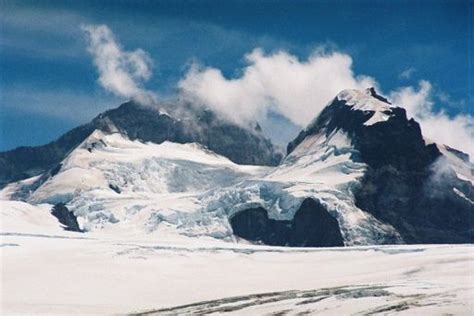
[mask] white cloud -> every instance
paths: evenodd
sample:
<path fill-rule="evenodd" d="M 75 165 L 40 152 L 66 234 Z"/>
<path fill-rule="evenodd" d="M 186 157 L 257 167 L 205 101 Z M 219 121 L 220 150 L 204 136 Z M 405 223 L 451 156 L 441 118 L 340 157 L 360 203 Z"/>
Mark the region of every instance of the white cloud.
<path fill-rule="evenodd" d="M 82 28 L 87 36 L 88 42 L 88 49 L 94 58 L 94 62 L 98 69 L 99 75 L 99 83 L 107 90 L 118 96 L 132 98 L 146 104 L 152 102 L 155 98 L 155 94 L 141 87 L 142 82 L 150 79 L 152 72 L 151 73 L 152 60 L 145 51 L 138 49 L 130 52 L 124 51 L 116 40 L 111 30 L 105 25 L 83 25 Z"/>
<path fill-rule="evenodd" d="M 244 125 L 250 121 L 264 119 L 269 109 L 282 114 L 297 125 L 304 126 L 312 120 L 337 93 L 344 89 L 352 88 L 361 89 L 376 85 L 375 79 L 365 76 L 355 76 L 352 70 L 352 60 L 349 55 L 337 52 L 327 53 L 317 49 L 306 61 L 301 61 L 296 57 L 284 51 L 266 55 L 261 49 L 256 49 L 244 57 L 248 65 L 243 68 L 241 77 L 231 79 L 225 78 L 219 69 L 202 67 L 194 64 L 178 85 L 183 95 L 208 106 L 229 119 Z"/>
<path fill-rule="evenodd" d="M 451 147 L 467 152 L 472 157 L 474 157 L 474 148 L 473 144 L 474 134 L 474 117 L 461 114 L 451 117 L 443 111 L 435 112 L 433 108 L 433 86 L 427 81 L 420 81 L 418 89 L 411 87 L 403 87 L 391 93 L 390 97 L 394 105 L 398 105 L 404 107 L 407 111 L 408 116 L 413 118 L 420 123 L 422 130 L 424 136 L 438 143 L 445 144 Z"/>
<path fill-rule="evenodd" d="M 356 76 L 352 69 L 352 60 L 349 55 L 338 52 L 325 53 L 317 49 L 305 62 L 286 52 L 282 51 L 272 54 L 264 54 L 261 49 L 256 49 L 245 57 L 247 64 L 242 70 L 242 75 L 235 78 L 226 78 L 219 69 L 201 66 L 194 64 L 185 76 L 178 84 L 182 94 L 186 97 L 210 107 L 227 118 L 245 126 L 249 122 L 256 120 L 265 121 L 269 110 L 277 112 L 299 126 L 306 126 L 341 90 L 350 88 L 364 89 L 370 86 L 377 86 L 375 79 L 367 76 Z M 474 122 L 473 117 L 468 115 L 459 115 L 451 117 L 443 111 L 435 112 L 433 108 L 434 90 L 428 81 L 420 81 L 419 87 L 403 87 L 389 93 L 391 99 L 394 104 L 406 108 L 409 117 L 413 117 L 420 123 L 424 136 L 436 142 L 466 151 L 473 157 Z M 401 74 L 408 79 L 415 70 L 411 68 Z"/>
<path fill-rule="evenodd" d="M 327 53 L 318 48 L 307 60 L 300 60 L 295 56 L 283 51 L 267 55 L 260 49 L 255 49 L 244 57 L 247 64 L 237 78 L 226 78 L 219 69 L 192 64 L 185 77 L 178 82 L 181 96 L 211 108 L 226 118 L 244 126 L 256 120 L 265 121 L 270 111 L 278 113 L 300 126 L 305 126 L 343 89 L 364 89 L 371 86 L 378 86 L 376 80 L 367 76 L 355 75 L 352 69 L 352 59 L 349 55 L 338 52 Z M 121 97 L 135 98 L 143 103 L 156 102 L 156 94 L 142 87 L 141 83 L 151 77 L 151 58 L 141 49 L 129 52 L 123 50 L 116 40 L 111 30 L 106 25 L 87 25 L 82 27 L 89 39 L 89 48 L 99 72 L 99 82 L 107 90 Z M 466 151 L 473 157 L 474 119 L 469 115 L 459 115 L 451 117 L 443 111 L 434 112 L 433 107 L 434 99 L 433 86 L 427 81 L 419 81 L 419 87 L 403 87 L 391 92 L 390 98 L 394 104 L 406 108 L 408 115 L 416 119 L 421 125 L 424 136 L 436 142 Z M 408 79 L 415 70 L 410 67 L 399 76 Z"/>
<path fill-rule="evenodd" d="M 416 70 L 415 68 L 411 67 L 410 67 L 401 72 L 399 76 L 400 79 L 406 79 L 406 80 L 411 78 L 413 74 Z"/>
<path fill-rule="evenodd" d="M 430 82 L 423 80 L 419 82 L 419 87 L 417 91 L 414 87 L 403 87 L 396 90 L 390 93 L 390 98 L 394 104 L 402 107 L 406 109 L 408 116 L 413 117 L 417 117 L 425 115 L 427 113 L 431 113 L 431 109 L 433 105 L 433 102 L 431 98 L 432 86 Z"/>

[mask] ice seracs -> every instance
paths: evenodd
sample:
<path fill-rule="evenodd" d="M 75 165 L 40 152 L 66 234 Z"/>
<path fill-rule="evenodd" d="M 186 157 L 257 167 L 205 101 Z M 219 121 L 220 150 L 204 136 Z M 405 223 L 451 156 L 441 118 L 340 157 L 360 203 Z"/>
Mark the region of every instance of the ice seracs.
<path fill-rule="evenodd" d="M 218 155 L 197 144 L 180 144 L 165 142 L 161 144 L 145 143 L 130 140 L 118 133 L 106 135 L 100 131 L 95 131 L 64 160 L 58 173 L 48 179 L 25 199 L 32 204 L 47 203 L 52 205 L 63 203 L 80 218 L 84 229 L 89 230 L 108 227 L 112 224 L 128 226 L 134 224 L 136 229 L 145 232 L 153 231 L 161 222 L 172 225 L 193 226 L 195 221 L 206 221 L 197 215 L 188 215 L 198 210 L 197 195 L 211 189 L 228 186 L 244 177 L 257 176 L 268 169 L 265 167 L 237 165 L 226 158 Z"/>
<path fill-rule="evenodd" d="M 306 198 L 310 198 L 322 204 L 329 214 L 338 220 L 339 225 L 345 245 L 399 243 L 403 241 L 395 229 L 390 225 L 384 224 L 368 213 L 361 210 L 355 205 L 352 189 L 357 186 L 366 168 L 365 163 L 351 161 L 351 155 L 356 152 L 347 136 L 342 132 L 336 132 L 327 136 L 322 133 L 308 137 L 291 152 L 280 165 L 258 180 L 243 182 L 223 190 L 213 192 L 212 202 L 209 206 L 217 207 L 229 215 L 255 207 L 263 207 L 268 213 L 269 218 L 279 220 L 292 220 Z"/>
<path fill-rule="evenodd" d="M 101 230 L 118 232 L 123 231 L 133 231 L 137 234 L 151 234 L 164 239 L 179 235 L 187 237 L 210 237 L 229 241 L 236 240 L 228 220 L 233 214 L 260 205 L 267 210 L 270 218 L 278 220 L 291 220 L 305 199 L 312 198 L 325 206 L 339 222 L 346 245 L 359 244 L 371 244 L 401 241 L 394 229 L 377 221 L 354 206 L 349 190 L 362 175 L 365 165 L 349 159 L 353 150 L 346 136 L 340 132 L 328 137 L 324 136 L 309 138 L 277 168 L 237 165 L 226 158 L 218 155 L 197 144 L 179 144 L 166 142 L 161 145 L 130 140 L 118 133 L 107 135 L 100 131 L 95 131 L 62 162 L 58 172 L 39 185 L 25 200 L 33 204 L 47 203 L 51 206 L 62 202 L 77 216 L 82 228 L 88 231 Z"/>

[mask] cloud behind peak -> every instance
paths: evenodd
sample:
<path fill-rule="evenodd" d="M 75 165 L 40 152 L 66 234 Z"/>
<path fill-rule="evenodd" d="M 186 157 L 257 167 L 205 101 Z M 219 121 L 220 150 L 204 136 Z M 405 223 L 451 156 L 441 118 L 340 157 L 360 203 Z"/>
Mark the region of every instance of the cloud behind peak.
<path fill-rule="evenodd" d="M 366 76 L 356 76 L 352 69 L 352 59 L 349 55 L 338 52 L 325 52 L 319 48 L 306 60 L 301 60 L 286 51 L 280 51 L 266 55 L 262 49 L 257 48 L 245 56 L 246 66 L 241 70 L 242 75 L 235 78 L 226 78 L 219 69 L 193 64 L 183 79 L 178 83 L 181 93 L 185 96 L 210 107 L 230 119 L 238 123 L 244 123 L 250 120 L 264 119 L 269 110 L 274 111 L 281 114 L 297 125 L 304 126 L 319 113 L 326 104 L 341 90 L 349 88 L 363 89 L 377 84 L 373 78 Z"/>
<path fill-rule="evenodd" d="M 398 88 L 390 93 L 390 97 L 394 104 L 406 108 L 408 116 L 413 118 L 420 123 L 423 135 L 427 138 L 440 144 L 444 144 L 463 151 L 474 157 L 474 148 L 473 144 L 474 136 L 474 117 L 467 114 L 460 114 L 453 116 L 449 116 L 444 110 L 435 111 L 433 107 L 435 102 L 435 94 L 433 86 L 429 81 L 421 80 L 418 84 L 418 88 L 410 86 Z"/>
<path fill-rule="evenodd" d="M 152 75 L 152 60 L 148 54 L 140 48 L 133 51 L 124 51 L 116 39 L 113 33 L 107 25 L 82 25 L 81 27 L 86 35 L 88 43 L 88 50 L 92 55 L 99 74 L 99 82 L 102 87 L 108 91 L 120 97 L 132 98 L 144 103 L 150 103 L 156 98 L 155 93 L 147 90 L 142 87 L 142 83 L 150 79 Z"/>

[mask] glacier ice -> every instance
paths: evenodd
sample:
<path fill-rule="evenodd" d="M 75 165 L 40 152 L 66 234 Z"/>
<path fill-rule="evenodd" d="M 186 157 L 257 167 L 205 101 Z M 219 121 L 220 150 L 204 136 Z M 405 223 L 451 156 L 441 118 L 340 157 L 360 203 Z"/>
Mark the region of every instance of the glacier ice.
<path fill-rule="evenodd" d="M 309 197 L 318 200 L 338 220 L 346 245 L 390 243 L 402 241 L 393 228 L 376 220 L 373 216 L 359 209 L 354 205 L 352 191 L 365 169 L 365 165 L 350 159 L 355 153 L 346 135 L 340 131 L 328 135 L 314 135 L 308 138 L 276 168 L 238 165 L 198 144 L 179 144 L 166 142 L 159 145 L 130 140 L 118 133 L 105 134 L 97 130 L 63 161 L 59 172 L 49 178 L 25 198 L 31 204 L 51 203 L 64 203 L 79 219 L 84 230 L 133 229 L 145 234 L 177 234 L 189 237 L 204 236 L 231 241 L 235 240 L 228 220 L 232 215 L 244 209 L 261 206 L 269 212 L 269 217 L 276 220 L 291 220 L 304 199 Z M 13 185 L 3 189 L 12 191 Z"/>

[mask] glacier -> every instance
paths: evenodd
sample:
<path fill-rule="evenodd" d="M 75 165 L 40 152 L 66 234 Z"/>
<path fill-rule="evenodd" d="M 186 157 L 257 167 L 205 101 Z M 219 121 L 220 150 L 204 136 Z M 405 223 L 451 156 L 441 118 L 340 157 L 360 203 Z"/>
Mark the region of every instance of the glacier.
<path fill-rule="evenodd" d="M 429 315 L 447 314 L 470 315 L 474 308 L 472 298 L 474 291 L 472 279 L 465 271 L 471 271 L 474 260 L 472 245 L 413 245 L 363 246 L 339 248 L 294 248 L 225 243 L 203 239 L 163 241 L 146 239 L 142 236 L 130 236 L 105 234 L 100 230 L 83 234 L 65 231 L 50 221 L 51 217 L 40 206 L 35 212 L 21 202 L 9 202 L 9 214 L 16 217 L 16 228 L 5 222 L 12 231 L 0 233 L 1 280 L 2 288 L 0 305 L 3 315 L 189 315 L 198 314 L 263 315 L 275 313 L 324 315 L 371 314 Z"/>
<path fill-rule="evenodd" d="M 38 177 L 7 186 L 1 193 L 4 198 L 13 198 L 15 192 L 26 192 L 30 186 L 39 186 L 25 196 L 24 201 L 34 205 L 63 203 L 74 213 L 84 230 L 91 231 L 98 229 L 133 230 L 140 234 L 152 234 L 159 238 L 163 234 L 177 234 L 188 237 L 206 236 L 229 241 L 236 240 L 228 221 L 232 214 L 251 207 L 260 206 L 269 211 L 269 217 L 278 220 L 291 220 L 304 199 L 310 197 L 321 202 L 338 221 L 346 245 L 377 244 L 403 242 L 393 228 L 376 220 L 373 216 L 359 209 L 354 205 L 351 190 L 364 171 L 364 164 L 353 162 L 350 158 L 352 150 L 350 143 L 343 133 L 339 132 L 329 136 L 317 135 L 307 139 L 277 167 L 269 167 L 238 165 L 196 143 L 180 144 L 165 142 L 161 144 L 135 142 L 118 133 L 105 134 L 97 129 L 63 161 L 57 173 L 45 180 Z"/>
<path fill-rule="evenodd" d="M 239 165 L 197 143 L 176 143 L 168 141 L 159 144 L 133 139 L 113 128 L 108 132 L 97 129 L 72 151 L 54 168 L 40 175 L 9 184 L 0 191 L 0 198 L 5 202 L 11 200 L 22 201 L 32 206 L 64 204 L 76 216 L 81 228 L 88 232 L 97 231 L 132 234 L 159 240 L 202 237 L 225 242 L 248 242 L 234 235 L 229 219 L 239 212 L 260 207 L 267 211 L 270 220 L 291 221 L 306 198 L 319 202 L 337 221 L 345 246 L 405 243 L 399 231 L 386 221 L 381 221 L 370 212 L 357 206 L 355 194 L 363 184 L 364 177 L 371 166 L 361 158 L 362 154 L 354 144 L 354 136 L 346 129 L 329 125 L 348 108 L 349 114 L 360 120 L 364 128 L 376 128 L 401 117 L 397 109 L 372 89 L 364 90 L 343 90 L 328 104 L 326 118 L 315 118 L 289 147 L 289 154 L 275 167 L 265 166 Z M 453 175 L 463 183 L 474 183 L 472 164 L 459 152 L 443 145 L 434 144 L 441 155 L 432 167 L 435 176 L 446 178 Z M 453 193 L 472 204 L 471 197 L 464 187 L 452 186 Z M 420 140 L 429 146 L 430 140 Z"/>
<path fill-rule="evenodd" d="M 134 315 L 219 314 L 224 312 L 236 315 L 291 314 L 472 314 L 474 288 L 471 275 L 474 258 L 472 244 L 456 245 L 407 245 L 399 229 L 378 217 L 373 209 L 360 207 L 356 200 L 362 186 L 368 187 L 367 174 L 378 172 L 374 162 L 364 158 L 359 142 L 349 128 L 341 128 L 325 117 L 315 120 L 289 145 L 286 157 L 276 166 L 259 166 L 238 164 L 198 143 L 148 142 L 111 128 L 107 131 L 96 129 L 52 168 L 38 175 L 8 184 L 0 192 L 1 311 L 8 315 L 38 314 L 79 315 L 128 314 Z M 307 198 L 317 201 L 337 223 L 345 247 L 284 247 L 263 245 L 261 241 L 247 240 L 235 235 L 230 220 L 250 209 L 262 208 L 271 220 L 287 223 L 295 219 Z M 466 155 L 459 151 L 426 139 L 417 139 L 414 145 L 437 153 L 436 158 L 429 166 L 428 193 L 453 195 L 463 205 L 473 205 L 474 168 Z M 343 90 L 331 103 L 344 115 L 355 115 L 356 129 L 384 130 L 380 128 L 396 119 L 419 134 L 415 123 L 404 118 L 400 111 L 372 91 Z M 70 232 L 50 213 L 55 205 L 64 205 L 76 217 L 82 232 Z M 396 176 L 403 173 L 391 166 L 387 170 Z"/>

